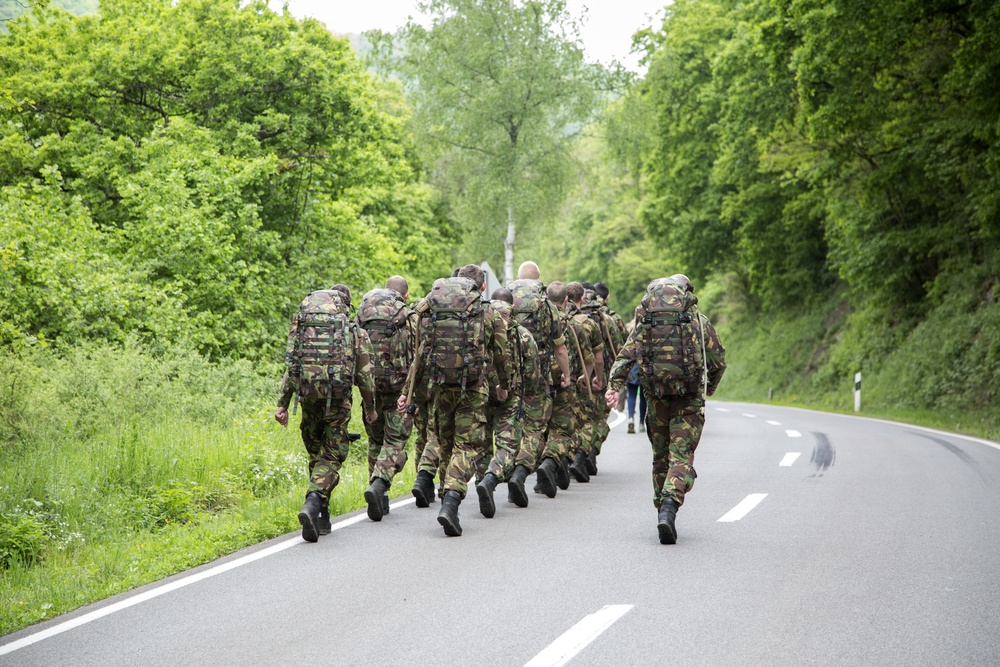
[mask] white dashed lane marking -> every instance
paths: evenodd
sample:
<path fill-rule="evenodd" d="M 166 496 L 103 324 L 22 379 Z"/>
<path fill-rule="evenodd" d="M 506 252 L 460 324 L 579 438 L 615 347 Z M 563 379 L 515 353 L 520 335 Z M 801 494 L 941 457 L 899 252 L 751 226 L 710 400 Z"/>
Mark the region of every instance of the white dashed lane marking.
<path fill-rule="evenodd" d="M 749 418 L 756 418 L 756 415 L 747 413 L 743 413 L 742 416 Z"/>
<path fill-rule="evenodd" d="M 800 452 L 787 452 L 779 464 L 780 467 L 791 467 L 801 454 Z"/>
<path fill-rule="evenodd" d="M 525 667 L 559 667 L 566 664 L 578 653 L 627 612 L 632 609 L 633 605 L 606 605 L 600 610 L 585 617 L 568 630 L 526 664 Z"/>
<path fill-rule="evenodd" d="M 767 420 L 769 421 L 765 422 L 771 425 L 780 426 L 781 424 L 780 422 L 771 420 Z"/>
<path fill-rule="evenodd" d="M 787 436 L 791 438 L 798 438 L 802 437 L 802 435 L 800 431 L 788 429 L 786 432 Z"/>
<path fill-rule="evenodd" d="M 768 494 L 764 493 L 750 494 L 735 507 L 716 521 L 719 522 L 733 522 L 738 521 L 744 517 L 760 503 Z"/>

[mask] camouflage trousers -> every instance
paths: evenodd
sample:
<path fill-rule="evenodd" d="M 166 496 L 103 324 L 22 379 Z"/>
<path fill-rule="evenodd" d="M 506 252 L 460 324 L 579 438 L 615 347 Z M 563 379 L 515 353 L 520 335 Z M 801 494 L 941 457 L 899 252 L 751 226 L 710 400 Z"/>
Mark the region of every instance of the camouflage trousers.
<path fill-rule="evenodd" d="M 483 450 L 483 442 L 486 437 L 486 413 L 487 395 L 468 390 L 463 398 L 461 387 L 441 386 L 436 391 L 433 399 L 432 432 L 429 428 L 428 442 L 420 459 L 419 469 L 433 473 L 442 470 L 441 492 L 456 491 L 464 498 L 467 492 L 468 483 L 474 474 L 477 457 Z M 436 442 L 431 444 L 431 431 Z"/>
<path fill-rule="evenodd" d="M 543 388 L 538 395 L 526 394 L 524 398 L 524 413 L 520 443 L 520 447 L 515 458 L 515 467 L 522 464 L 531 474 L 540 460 L 537 458 L 543 451 L 546 440 L 546 429 L 551 416 L 552 408 L 552 398 Z"/>
<path fill-rule="evenodd" d="M 490 472 L 502 482 L 507 481 L 518 463 L 518 458 L 521 451 L 523 418 L 520 395 L 508 397 L 503 403 L 490 403 L 487 409 L 487 434 L 485 451 L 489 451 L 490 441 L 494 443 L 492 456 L 487 459 L 488 469 L 481 472 Z M 481 480 L 480 471 L 477 465 L 477 475 Z"/>
<path fill-rule="evenodd" d="M 429 441 L 433 443 L 431 418 L 432 404 L 429 402 L 420 405 L 418 410 L 413 418 L 413 424 L 412 428 L 415 433 L 414 444 L 414 462 L 415 470 L 419 471 L 421 458 Z"/>
<path fill-rule="evenodd" d="M 397 412 L 396 403 L 399 392 L 376 392 L 376 407 L 378 414 L 377 420 L 372 424 L 364 423 L 368 439 L 368 471 L 370 483 L 379 478 L 390 484 L 395 475 L 403 468 L 407 459 L 405 448 L 412 426 L 410 418 Z"/>
<path fill-rule="evenodd" d="M 576 436 L 574 446 L 568 454 L 572 459 L 578 450 L 589 454 L 590 448 L 594 439 L 596 418 L 600 411 L 600 407 L 598 403 L 599 393 L 595 390 L 590 392 L 585 388 L 574 386 L 576 393 L 576 399 L 574 409 L 576 424 L 575 432 Z"/>
<path fill-rule="evenodd" d="M 697 476 L 693 463 L 695 451 L 700 440 L 705 421 L 704 400 L 700 398 L 685 397 L 655 398 L 649 397 L 646 421 L 648 437 L 652 445 L 653 459 L 652 475 L 654 490 L 654 504 L 657 509 L 667 500 L 672 500 L 679 506 L 683 504 L 685 495 L 692 487 Z"/>
<path fill-rule="evenodd" d="M 600 452 L 603 444 L 606 440 L 610 432 L 610 428 L 607 420 L 611 413 L 612 409 L 607 407 L 606 401 L 600 400 L 592 418 L 594 419 L 593 437 L 590 444 L 592 448 L 596 448 L 598 455 Z"/>
<path fill-rule="evenodd" d="M 325 402 L 304 402 L 300 404 L 302 411 L 300 429 L 304 445 L 309 457 L 308 467 L 310 478 L 307 492 L 318 492 L 324 500 L 328 501 L 330 494 L 340 481 L 340 470 L 349 452 L 349 443 L 347 427 L 351 414 L 350 402 L 332 406 L 327 415 Z"/>
<path fill-rule="evenodd" d="M 545 458 L 551 457 L 558 462 L 575 450 L 578 445 L 576 406 L 577 400 L 577 393 L 574 385 L 567 388 L 557 387 L 551 402 L 551 411 L 548 423 L 547 436 L 544 446 L 537 459 L 539 464 Z"/>
<path fill-rule="evenodd" d="M 421 406 L 416 416 L 414 427 L 418 429 L 414 447 L 415 455 L 415 465 L 417 472 L 422 471 L 430 472 L 432 476 L 437 477 L 443 482 L 444 473 L 440 469 L 441 458 L 435 428 L 436 423 L 433 414 L 433 403 L 429 399 L 428 402 Z"/>

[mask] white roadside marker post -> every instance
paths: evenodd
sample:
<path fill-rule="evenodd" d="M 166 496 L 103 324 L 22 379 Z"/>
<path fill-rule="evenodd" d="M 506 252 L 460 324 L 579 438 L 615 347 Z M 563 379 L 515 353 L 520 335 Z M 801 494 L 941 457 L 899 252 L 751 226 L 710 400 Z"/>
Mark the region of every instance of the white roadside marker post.
<path fill-rule="evenodd" d="M 854 409 L 855 413 L 860 412 L 861 398 L 861 379 L 862 375 L 860 371 L 855 374 L 854 399 Z"/>

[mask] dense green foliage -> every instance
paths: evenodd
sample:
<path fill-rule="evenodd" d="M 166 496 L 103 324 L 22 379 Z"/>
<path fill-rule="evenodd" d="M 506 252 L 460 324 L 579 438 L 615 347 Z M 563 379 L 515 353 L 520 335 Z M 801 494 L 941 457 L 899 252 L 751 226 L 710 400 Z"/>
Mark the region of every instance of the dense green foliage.
<path fill-rule="evenodd" d="M 6 223 L 0 232 L 0 290 L 12 297 L 0 305 L 1 341 L 9 346 L 40 338 L 70 342 L 96 338 L 120 341 L 133 332 L 159 344 L 182 342 L 212 356 L 274 356 L 292 305 L 308 290 L 342 281 L 364 291 L 399 271 L 423 287 L 450 265 L 444 241 L 448 233 L 432 193 L 418 181 L 411 143 L 387 91 L 382 91 L 358 63 L 346 40 L 333 38 L 319 23 L 272 12 L 261 2 L 111 0 L 95 16 L 77 17 L 45 5 L 12 23 L 0 42 L 0 71 L 7 99 L 0 110 L 0 214 Z"/>
<path fill-rule="evenodd" d="M 408 83 L 408 98 L 414 109 L 414 127 L 429 165 L 433 163 L 432 182 L 447 197 L 463 228 L 462 251 L 476 264 L 486 258 L 499 268 L 502 259 L 506 277 L 512 278 L 517 234 L 527 227 L 541 225 L 562 201 L 571 172 L 573 143 L 581 126 L 595 113 L 602 86 L 610 79 L 604 68 L 585 62 L 576 22 L 567 10 L 565 0 L 426 0 L 417 6 L 432 19 L 429 28 L 412 21 L 392 36 L 376 31 L 369 34 L 375 48 L 375 63 Z"/>
<path fill-rule="evenodd" d="M 305 458 L 297 428 L 282 429 L 270 418 L 289 313 L 306 291 L 343 281 L 360 293 L 401 272 L 417 293 L 450 268 L 450 226 L 437 195 L 422 181 L 400 94 L 376 82 L 361 66 L 345 40 L 332 37 L 319 23 L 269 11 L 265 3 L 230 0 L 107 0 L 97 13 L 80 17 L 41 1 L 0 33 L 0 389 L 0 634 L 291 530 L 305 482 Z M 344 472 L 343 492 L 332 502 L 335 513 L 361 507 L 366 466 L 358 446 Z"/>
<path fill-rule="evenodd" d="M 653 111 L 654 127 L 644 168 L 648 182 L 641 209 L 647 231 L 699 282 L 726 283 L 722 300 L 739 301 L 750 316 L 741 324 L 759 333 L 819 307 L 830 313 L 821 357 L 794 370 L 827 390 L 862 368 L 883 379 L 886 401 L 898 400 L 923 407 L 945 405 L 996 406 L 1000 357 L 997 353 L 997 309 L 1000 278 L 1000 91 L 999 10 L 990 2 L 892 0 L 888 2 L 785 0 L 679 0 L 668 7 L 662 27 L 640 35 L 650 68 L 640 87 Z M 769 361 L 751 355 L 741 359 L 758 370 Z M 899 388 L 915 382 L 922 388 L 900 397 Z M 794 376 L 786 376 L 783 384 L 800 384 Z"/>

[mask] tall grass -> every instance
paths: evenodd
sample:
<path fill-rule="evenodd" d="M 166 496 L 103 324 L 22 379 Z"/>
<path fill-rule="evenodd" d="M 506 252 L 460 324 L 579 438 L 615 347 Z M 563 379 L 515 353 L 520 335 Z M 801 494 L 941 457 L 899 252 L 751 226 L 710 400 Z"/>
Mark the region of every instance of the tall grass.
<path fill-rule="evenodd" d="M 35 350 L 0 359 L 0 633 L 6 633 L 104 597 L 136 587 L 269 538 L 299 529 L 296 517 L 306 485 L 306 458 L 296 421 L 283 429 L 272 418 L 279 367 L 242 361 L 213 364 L 194 353 L 179 351 L 155 354 L 134 343 L 119 347 L 93 345 L 63 351 Z M 364 438 L 354 444 L 331 502 L 331 513 L 338 514 L 362 508 L 367 479 Z M 407 492 L 413 480 L 410 466 L 394 485 L 392 496 Z M 353 419 L 352 430 L 360 429 L 360 419 Z"/>
<path fill-rule="evenodd" d="M 876 311 L 849 312 L 842 300 L 835 299 L 796 311 L 736 318 L 718 327 L 727 352 L 728 368 L 716 396 L 720 399 L 782 404 L 854 413 L 854 373 L 862 372 L 862 415 L 905 421 L 1000 441 L 1000 304 L 982 304 L 957 311 L 951 301 L 927 314 L 923 321 L 908 328 L 883 322 Z"/>

